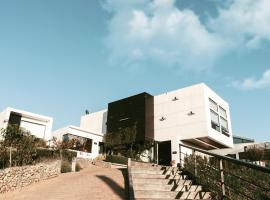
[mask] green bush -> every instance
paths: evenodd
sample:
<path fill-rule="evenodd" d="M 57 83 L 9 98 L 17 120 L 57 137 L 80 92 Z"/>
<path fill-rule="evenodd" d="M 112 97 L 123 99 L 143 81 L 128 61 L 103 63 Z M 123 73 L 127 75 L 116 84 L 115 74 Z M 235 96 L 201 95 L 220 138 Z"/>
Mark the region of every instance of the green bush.
<path fill-rule="evenodd" d="M 69 150 L 66 149 L 62 150 L 62 159 L 67 160 L 71 162 L 73 158 L 77 156 L 77 152 L 76 152 Z"/>
<path fill-rule="evenodd" d="M 106 159 L 105 161 L 113 163 L 122 164 L 127 164 L 128 162 L 128 158 L 126 157 L 114 155 L 108 155 L 107 154 Z"/>
<path fill-rule="evenodd" d="M 43 148 L 47 146 L 45 140 L 39 139 L 32 135 L 27 131 L 15 125 L 10 125 L 5 129 L 0 129 L 0 136 L 2 139 L 0 142 L 0 168 L 10 167 L 10 149 L 11 151 L 11 166 L 15 166 L 30 165 L 44 160 L 57 159 L 67 160 L 67 161 L 71 162 L 73 158 L 77 156 L 77 153 L 73 151 L 67 149 L 69 146 L 62 142 L 58 142 L 54 149 Z"/>
<path fill-rule="evenodd" d="M 76 163 L 75 170 L 77 172 L 81 170 L 82 168 L 79 163 Z"/>
<path fill-rule="evenodd" d="M 61 164 L 61 173 L 67 173 L 72 171 L 71 165 L 70 162 L 66 161 L 62 161 Z"/>

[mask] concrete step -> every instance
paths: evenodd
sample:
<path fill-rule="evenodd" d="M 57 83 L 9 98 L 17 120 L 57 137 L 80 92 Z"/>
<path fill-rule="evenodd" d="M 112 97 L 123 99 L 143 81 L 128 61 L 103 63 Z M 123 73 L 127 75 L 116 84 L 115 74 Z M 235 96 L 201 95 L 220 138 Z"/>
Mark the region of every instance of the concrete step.
<path fill-rule="evenodd" d="M 131 172 L 134 173 L 140 173 L 155 174 L 171 174 L 182 173 L 182 171 L 176 170 L 168 170 L 152 169 L 147 169 L 135 168 L 131 168 Z"/>
<path fill-rule="evenodd" d="M 178 174 L 172 175 L 166 174 L 168 175 L 164 174 L 156 174 L 140 173 L 132 173 L 132 177 L 137 178 L 154 178 L 169 179 L 185 179 L 188 177 L 185 175 L 180 175 Z"/>
<path fill-rule="evenodd" d="M 157 164 L 144 162 L 136 162 L 132 161 L 131 164 L 132 167 L 136 166 L 139 167 L 145 167 L 158 166 Z"/>
<path fill-rule="evenodd" d="M 162 185 L 174 184 L 179 185 L 191 185 L 192 183 L 192 181 L 190 180 L 181 180 L 171 179 L 149 178 L 132 178 L 133 184 L 133 185 L 136 184 L 145 184 Z"/>
<path fill-rule="evenodd" d="M 148 184 L 134 184 L 133 186 L 134 190 L 154 191 L 170 191 L 187 192 L 197 192 L 202 191 L 202 187 L 198 185 L 176 185 L 172 184 L 170 185 L 166 185 Z"/>
<path fill-rule="evenodd" d="M 135 190 L 135 199 L 140 198 L 151 198 L 155 199 L 156 198 L 161 199 L 159 198 L 176 199 L 207 199 L 211 198 L 210 193 L 206 192 L 184 192 L 166 191 L 149 191 L 139 190 Z"/>
<path fill-rule="evenodd" d="M 130 168 L 135 169 L 140 169 L 155 170 L 178 170 L 178 167 L 164 166 L 133 166 Z"/>

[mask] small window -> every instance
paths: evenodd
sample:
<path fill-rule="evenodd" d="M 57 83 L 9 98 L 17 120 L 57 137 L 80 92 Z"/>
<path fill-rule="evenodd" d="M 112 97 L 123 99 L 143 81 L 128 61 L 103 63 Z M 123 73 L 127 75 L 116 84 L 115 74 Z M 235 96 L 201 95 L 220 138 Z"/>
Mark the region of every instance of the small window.
<path fill-rule="evenodd" d="M 219 105 L 219 110 L 220 116 L 221 116 L 226 119 L 227 119 L 227 114 L 225 109 L 224 109 L 220 106 Z"/>
<path fill-rule="evenodd" d="M 216 102 L 209 98 L 209 105 L 212 110 L 216 112 L 218 112 L 218 104 Z"/>

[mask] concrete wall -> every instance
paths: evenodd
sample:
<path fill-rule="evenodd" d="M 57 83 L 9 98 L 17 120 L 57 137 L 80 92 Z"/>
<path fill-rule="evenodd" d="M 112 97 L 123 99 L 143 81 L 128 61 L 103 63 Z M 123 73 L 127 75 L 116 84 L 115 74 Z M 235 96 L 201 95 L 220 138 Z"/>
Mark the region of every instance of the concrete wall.
<path fill-rule="evenodd" d="M 207 130 L 205 109 L 204 94 L 203 85 L 196 85 L 194 86 L 158 95 L 154 97 L 154 108 L 155 140 L 160 141 L 164 141 L 169 140 L 178 136 L 182 139 L 188 139 L 192 137 L 199 137 L 207 135 Z M 188 115 L 191 110 L 195 115 Z M 163 116 L 166 120 L 160 120 Z M 175 96 L 178 100 L 174 100 Z"/>
<path fill-rule="evenodd" d="M 51 139 L 51 135 L 53 120 L 53 118 L 25 111 L 8 107 L 0 114 L 0 129 L 2 128 L 6 128 L 8 124 L 9 116 L 10 118 L 10 113 L 13 112 L 20 114 L 22 116 L 21 120 L 21 124 L 20 127 L 23 128 L 28 131 L 33 135 L 34 135 L 39 138 L 41 138 L 47 141 L 47 140 Z"/>
<path fill-rule="evenodd" d="M 92 152 L 90 153 L 85 152 L 77 151 L 77 157 L 88 158 L 92 159 L 96 158 L 99 154 L 99 143 L 102 142 L 103 142 L 103 134 L 94 132 L 91 132 L 83 129 L 79 127 L 72 126 L 68 126 L 55 131 L 51 134 L 59 140 L 61 141 L 63 139 L 63 135 L 66 134 L 70 134 L 86 138 L 92 139 Z"/>
<path fill-rule="evenodd" d="M 93 132 L 101 133 L 105 134 L 106 133 L 107 125 L 106 127 L 107 117 L 107 109 L 97 112 L 93 113 L 91 113 L 87 115 L 82 116 L 81 119 L 80 127 L 83 129 L 90 131 L 95 131 Z"/>
<path fill-rule="evenodd" d="M 219 143 L 228 147 L 232 147 L 233 145 L 232 133 L 230 117 L 229 106 L 227 102 L 225 101 L 209 88 L 205 84 L 201 83 L 196 85 L 158 95 L 154 97 L 154 114 L 155 140 L 162 141 L 171 140 L 172 153 L 174 151 L 178 153 L 172 155 L 173 160 L 179 161 L 179 143 L 183 140 L 207 137 Z M 209 98 L 211 98 L 227 111 L 229 132 L 230 136 L 226 136 L 212 128 L 211 125 Z M 189 115 L 192 110 L 193 115 Z"/>

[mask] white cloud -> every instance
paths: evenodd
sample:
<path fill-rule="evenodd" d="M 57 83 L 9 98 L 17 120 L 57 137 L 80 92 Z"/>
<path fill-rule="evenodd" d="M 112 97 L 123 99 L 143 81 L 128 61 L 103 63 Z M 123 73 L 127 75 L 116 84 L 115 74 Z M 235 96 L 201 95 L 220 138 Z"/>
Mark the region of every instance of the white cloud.
<path fill-rule="evenodd" d="M 154 1 L 141 1 L 137 4 L 130 7 L 125 6 L 116 8 L 108 1 L 106 5 L 113 8 L 113 16 L 109 24 L 109 33 L 106 42 L 111 52 L 111 61 L 114 63 L 119 63 L 124 66 L 135 62 L 141 62 L 146 60 L 155 62 L 165 66 L 181 66 L 185 68 L 190 68 L 198 70 L 206 69 L 211 66 L 222 50 L 223 46 L 222 40 L 216 35 L 207 31 L 205 27 L 201 23 L 198 17 L 190 10 L 180 10 L 174 6 L 174 0 L 156 0 Z"/>
<path fill-rule="evenodd" d="M 238 81 L 234 81 L 232 84 L 234 87 L 245 90 L 258 89 L 270 89 L 270 68 L 263 73 L 263 74 L 261 78 L 257 79 L 253 77 L 244 79 L 245 80 Z"/>
<path fill-rule="evenodd" d="M 130 65 L 147 62 L 156 63 L 164 66 L 190 69 L 198 71 L 211 69 L 216 61 L 222 56 L 230 51 L 235 51 L 240 48 L 250 49 L 257 48 L 265 41 L 270 41 L 270 0 L 227 0 L 230 2 L 227 7 L 219 10 L 219 15 L 215 18 L 209 18 L 205 25 L 202 23 L 197 15 L 192 10 L 188 9 L 181 10 L 175 6 L 175 0 L 108 0 L 102 5 L 113 15 L 108 24 L 108 35 L 106 39 L 106 43 L 111 53 L 110 60 L 114 65 L 120 65 L 125 67 Z"/>
<path fill-rule="evenodd" d="M 243 45 L 250 48 L 258 48 L 263 41 L 270 41 L 270 0 L 233 0 L 229 7 L 219 10 L 219 17 L 209 20 L 208 26 L 215 32 L 228 41 L 230 41 L 233 47 L 238 47 Z"/>

